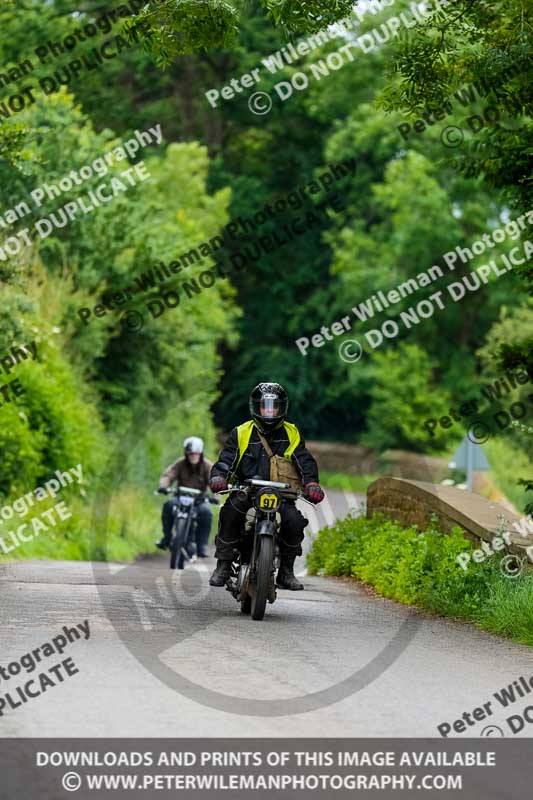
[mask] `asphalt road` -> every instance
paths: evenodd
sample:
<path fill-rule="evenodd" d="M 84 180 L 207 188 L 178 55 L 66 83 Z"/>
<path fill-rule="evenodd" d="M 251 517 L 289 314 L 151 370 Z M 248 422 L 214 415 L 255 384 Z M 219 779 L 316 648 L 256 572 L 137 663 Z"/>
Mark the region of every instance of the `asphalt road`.
<path fill-rule="evenodd" d="M 0 698 L 64 658 L 72 658 L 78 670 L 41 694 L 16 708 L 4 707 L 0 722 L 0 736 L 142 736 L 155 737 L 218 736 L 411 736 L 438 736 L 436 726 L 492 700 L 494 715 L 469 727 L 464 736 L 479 736 L 487 725 L 498 725 L 510 736 L 504 719 L 527 705 L 527 697 L 505 711 L 491 695 L 522 675 L 531 676 L 531 650 L 499 639 L 461 623 L 413 614 L 408 608 L 375 596 L 354 582 L 303 575 L 306 592 L 281 592 L 262 623 L 240 615 L 239 606 L 227 591 L 207 586 L 214 560 L 199 561 L 181 573 L 168 571 L 166 558 L 155 554 L 132 565 L 94 565 L 76 562 L 20 562 L 0 567 L 2 585 L 0 666 L 5 667 L 61 633 L 61 628 L 89 621 L 90 638 L 69 642 L 62 656 L 44 657 L 36 672 L 0 680 Z M 329 504 L 310 525 L 309 541 L 319 524 L 344 514 L 349 504 L 341 493 L 330 493 Z M 528 724 L 521 735 L 533 734 Z"/>

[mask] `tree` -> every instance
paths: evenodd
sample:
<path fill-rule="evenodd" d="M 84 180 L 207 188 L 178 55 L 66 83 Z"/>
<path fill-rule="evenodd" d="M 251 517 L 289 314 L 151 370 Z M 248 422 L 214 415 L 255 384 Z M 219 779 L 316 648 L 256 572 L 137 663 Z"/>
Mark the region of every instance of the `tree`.
<path fill-rule="evenodd" d="M 481 175 L 488 186 L 501 190 L 508 203 L 522 211 L 531 208 L 533 197 L 531 177 L 532 102 L 533 66 L 533 20 L 531 4 L 518 0 L 499 2 L 483 0 L 459 0 L 428 16 L 425 24 L 410 33 L 398 47 L 391 64 L 388 89 L 383 93 L 383 107 L 418 114 L 421 110 L 440 107 L 459 88 L 472 84 L 480 97 L 485 97 L 505 121 L 486 128 L 474 137 L 462 156 L 455 157 L 453 161 L 464 174 L 470 177 Z M 502 346 L 499 355 L 501 364 L 507 367 L 522 366 L 531 371 L 532 340 L 528 339 L 521 345 L 509 342 Z M 533 267 L 526 265 L 521 270 L 526 294 L 533 295 Z"/>
<path fill-rule="evenodd" d="M 397 349 L 374 355 L 372 375 L 373 381 L 372 401 L 368 414 L 368 432 L 363 439 L 364 443 L 381 451 L 389 447 L 398 447 L 422 452 L 443 447 L 457 438 L 458 434 L 437 426 L 432 432 L 423 424 L 426 419 L 437 420 L 448 413 L 452 399 L 439 387 L 433 384 L 434 365 L 420 346 L 409 344 L 400 344 Z"/>
<path fill-rule="evenodd" d="M 456 155 L 451 161 L 467 177 L 481 176 L 487 186 L 500 191 L 510 206 L 523 211 L 531 208 L 533 197 L 531 177 L 532 104 L 533 54 L 533 17 L 531 4 L 520 0 L 497 2 L 490 0 L 457 0 L 430 14 L 425 24 L 410 32 L 398 47 L 389 72 L 389 85 L 382 95 L 383 107 L 419 115 L 421 111 L 439 108 L 459 89 L 465 86 L 474 87 L 478 98 L 490 103 L 493 117 L 502 121 L 486 127 L 472 139 L 462 155 Z M 512 340 L 501 342 L 498 352 L 494 354 L 501 368 L 512 369 L 522 366 L 533 379 L 533 338 L 526 336 L 519 342 Z M 527 263 L 520 270 L 526 295 L 533 296 L 533 267 Z"/>
<path fill-rule="evenodd" d="M 482 174 L 491 186 L 504 189 L 509 199 L 522 208 L 530 208 L 533 197 L 530 176 L 531 162 L 529 152 L 533 124 L 529 118 L 532 108 L 531 88 L 533 73 L 532 8 L 521 0 L 512 0 L 508 2 L 481 0 L 457 0 L 430 14 L 425 23 L 419 25 L 403 39 L 391 61 L 388 87 L 383 93 L 383 104 L 386 108 L 401 110 L 417 115 L 427 108 L 439 108 L 458 89 L 471 84 L 481 96 L 486 96 L 505 119 L 520 121 L 518 127 L 500 123 L 485 130 L 473 140 L 471 146 L 457 162 L 462 170 L 470 176 Z"/>
<path fill-rule="evenodd" d="M 218 0 L 149 0 L 136 17 L 127 23 L 126 28 L 131 35 L 142 36 L 146 49 L 155 55 L 158 66 L 169 66 L 177 55 L 190 54 L 202 50 L 232 47 L 241 24 L 241 11 L 245 4 L 236 2 L 232 3 Z M 320 30 L 349 14 L 353 6 L 352 0 L 260 0 L 260 5 L 271 21 L 285 33 L 312 33 Z"/>
<path fill-rule="evenodd" d="M 187 420 L 203 416 L 206 434 L 213 438 L 210 409 L 215 397 L 219 360 L 217 344 L 232 337 L 234 314 L 231 289 L 223 279 L 191 298 L 181 289 L 180 305 L 154 320 L 146 308 L 146 292 L 135 295 L 127 307 L 144 315 L 143 335 L 137 335 L 121 324 L 122 310 L 109 312 L 104 319 L 93 314 L 89 325 L 82 322 L 77 312 L 82 307 L 95 308 L 105 291 L 120 292 L 161 261 L 167 263 L 216 235 L 227 220 L 228 190 L 208 194 L 206 187 L 208 164 L 207 151 L 196 143 L 174 144 L 144 152 L 148 177 L 90 213 L 80 213 L 68 224 L 53 228 L 43 240 L 35 234 L 31 245 L 5 264 L 6 277 L 0 329 L 0 351 L 36 339 L 38 346 L 37 361 L 18 366 L 25 391 L 16 408 L 8 403 L 0 406 L 4 441 L 4 469 L 0 474 L 0 489 L 6 492 L 53 469 L 76 451 L 96 473 L 105 428 L 111 441 L 147 406 L 162 412 L 176 399 L 186 396 L 193 377 L 206 369 L 210 379 L 191 412 L 183 412 L 158 433 L 160 447 L 176 453 L 172 433 L 185 431 Z M 45 194 L 39 206 L 29 201 L 30 212 L 13 228 L 25 226 L 33 232 L 36 221 L 49 218 L 74 197 L 85 198 L 85 209 L 89 205 L 88 192 L 104 182 L 109 196 L 110 181 L 132 165 L 123 160 L 106 166 L 103 155 L 117 148 L 121 141 L 109 128 L 97 134 L 88 118 L 65 91 L 39 99 L 23 113 L 23 124 L 33 133 L 23 141 L 30 157 L 23 164 L 4 162 L 0 165 L 0 197 L 5 208 L 29 196 L 29 192 L 44 183 L 55 184 L 70 171 L 92 164 L 93 177 L 58 197 Z M 199 266 L 187 266 L 164 284 L 163 290 L 176 289 L 214 264 L 210 258 Z M 158 295 L 156 280 L 151 296 Z M 14 441 L 22 443 L 18 453 Z"/>

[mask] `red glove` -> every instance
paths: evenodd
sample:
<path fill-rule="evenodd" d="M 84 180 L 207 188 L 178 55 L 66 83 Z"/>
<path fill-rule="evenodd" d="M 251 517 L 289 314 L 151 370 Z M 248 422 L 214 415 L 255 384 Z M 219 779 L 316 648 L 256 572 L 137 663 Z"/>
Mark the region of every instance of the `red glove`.
<path fill-rule="evenodd" d="M 317 504 L 323 501 L 324 497 L 324 492 L 318 483 L 313 482 L 306 485 L 305 488 L 304 493 L 309 501 L 312 503 Z"/>
<path fill-rule="evenodd" d="M 228 486 L 227 480 L 221 476 L 213 476 L 210 480 L 209 484 L 212 491 L 215 493 L 225 490 Z"/>

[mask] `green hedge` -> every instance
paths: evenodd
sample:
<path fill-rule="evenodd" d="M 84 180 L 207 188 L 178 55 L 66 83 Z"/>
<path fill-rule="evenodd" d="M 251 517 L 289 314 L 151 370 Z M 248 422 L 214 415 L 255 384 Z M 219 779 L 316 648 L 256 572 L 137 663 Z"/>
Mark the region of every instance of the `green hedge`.
<path fill-rule="evenodd" d="M 450 535 L 444 535 L 432 524 L 426 531 L 419 531 L 416 526 L 405 528 L 379 514 L 370 519 L 349 517 L 330 528 L 322 529 L 315 540 L 308 558 L 308 567 L 311 574 L 346 576 L 358 579 L 374 587 L 380 594 L 407 604 L 416 605 L 436 613 L 467 619 L 485 629 L 525 644 L 533 645 L 533 578 L 530 573 L 514 579 L 504 577 L 499 570 L 499 563 L 505 552 L 493 556 L 480 564 L 470 562 L 468 571 L 464 571 L 456 560 L 458 554 L 476 549 L 457 526 Z"/>

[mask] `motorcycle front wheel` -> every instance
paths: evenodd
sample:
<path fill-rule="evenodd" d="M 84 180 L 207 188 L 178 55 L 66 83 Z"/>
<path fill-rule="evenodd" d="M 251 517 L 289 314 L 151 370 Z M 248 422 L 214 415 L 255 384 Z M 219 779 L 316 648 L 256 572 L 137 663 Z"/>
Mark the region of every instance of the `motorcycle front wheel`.
<path fill-rule="evenodd" d="M 252 597 L 251 598 L 251 615 L 253 620 L 262 620 L 264 617 L 269 592 L 273 559 L 273 538 L 270 536 L 262 536 L 260 539 L 259 551 L 256 559 L 256 572 Z"/>
<path fill-rule="evenodd" d="M 172 541 L 170 553 L 170 569 L 183 569 L 184 563 L 182 549 L 186 543 L 187 520 L 183 518 L 177 518 L 175 525 L 175 533 Z"/>

